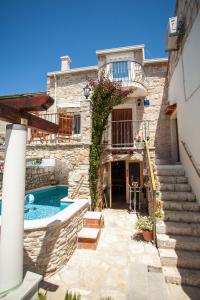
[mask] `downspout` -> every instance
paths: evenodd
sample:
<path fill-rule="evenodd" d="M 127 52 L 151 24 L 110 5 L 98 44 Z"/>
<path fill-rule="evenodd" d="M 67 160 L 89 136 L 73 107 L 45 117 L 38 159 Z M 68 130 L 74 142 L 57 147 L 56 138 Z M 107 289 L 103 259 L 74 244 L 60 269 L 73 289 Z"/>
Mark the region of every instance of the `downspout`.
<path fill-rule="evenodd" d="M 54 74 L 54 101 L 55 99 L 54 106 L 54 111 L 56 114 L 57 110 L 57 81 L 56 74 Z"/>

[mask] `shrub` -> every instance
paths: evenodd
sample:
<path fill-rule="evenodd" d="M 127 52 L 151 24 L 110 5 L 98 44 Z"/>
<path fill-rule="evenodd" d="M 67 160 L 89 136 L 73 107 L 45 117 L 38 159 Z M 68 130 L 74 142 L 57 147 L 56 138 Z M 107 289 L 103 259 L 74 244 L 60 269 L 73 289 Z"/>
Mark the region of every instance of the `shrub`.
<path fill-rule="evenodd" d="M 98 196 L 98 183 L 100 168 L 100 160 L 103 149 L 102 144 L 102 139 L 103 133 L 107 125 L 109 115 L 112 111 L 113 107 L 117 105 L 122 103 L 127 100 L 127 96 L 134 90 L 132 89 L 128 89 L 124 90 L 121 86 L 121 82 L 113 82 L 105 76 L 104 72 L 102 72 L 98 80 L 99 81 L 90 81 L 90 86 L 92 90 L 91 102 L 92 114 L 92 122 L 91 143 L 89 159 L 89 180 L 92 203 L 93 209 L 99 206 L 99 202 L 101 201 Z"/>
<path fill-rule="evenodd" d="M 142 217 L 141 217 L 137 220 L 136 227 L 138 229 L 144 231 L 152 231 L 153 229 L 153 222 L 151 218 L 152 217 L 146 216 Z"/>

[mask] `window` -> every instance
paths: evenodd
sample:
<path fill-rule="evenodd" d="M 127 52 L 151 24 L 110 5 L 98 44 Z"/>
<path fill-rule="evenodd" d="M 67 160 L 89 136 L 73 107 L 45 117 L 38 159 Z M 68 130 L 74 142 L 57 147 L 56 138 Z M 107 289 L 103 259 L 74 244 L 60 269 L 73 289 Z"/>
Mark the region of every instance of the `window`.
<path fill-rule="evenodd" d="M 81 126 L 80 122 L 81 124 L 81 119 L 79 114 L 75 114 L 77 115 L 74 115 L 74 134 L 80 134 L 80 124 Z"/>
<path fill-rule="evenodd" d="M 127 78 L 128 76 L 128 61 L 121 61 L 119 62 L 113 62 L 112 65 L 112 71 L 113 79 L 119 79 L 119 80 L 123 78 Z"/>

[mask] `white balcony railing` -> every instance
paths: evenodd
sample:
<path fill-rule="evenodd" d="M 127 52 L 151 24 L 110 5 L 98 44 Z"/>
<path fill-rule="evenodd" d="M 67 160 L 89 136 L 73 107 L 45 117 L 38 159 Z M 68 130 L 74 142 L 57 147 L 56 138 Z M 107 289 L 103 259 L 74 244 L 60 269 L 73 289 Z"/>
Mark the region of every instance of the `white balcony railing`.
<path fill-rule="evenodd" d="M 143 89 L 146 91 L 147 86 L 147 82 L 145 73 L 142 65 L 139 63 L 133 60 L 129 60 L 127 61 L 120 61 L 107 63 L 103 65 L 99 68 L 99 75 L 103 74 L 102 73 L 106 76 L 112 81 L 120 82 L 123 88 L 124 87 L 135 87 L 139 89 Z"/>

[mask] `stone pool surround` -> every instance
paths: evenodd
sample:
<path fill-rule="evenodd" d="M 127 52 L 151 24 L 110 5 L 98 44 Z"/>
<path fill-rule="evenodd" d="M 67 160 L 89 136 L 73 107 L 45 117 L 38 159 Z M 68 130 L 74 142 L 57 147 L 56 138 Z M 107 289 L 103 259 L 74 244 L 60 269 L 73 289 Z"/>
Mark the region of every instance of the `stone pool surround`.
<path fill-rule="evenodd" d="M 24 220 L 24 266 L 25 270 L 32 271 L 47 277 L 57 272 L 70 258 L 77 246 L 77 235 L 81 228 L 82 228 L 83 216 L 89 207 L 88 199 L 74 199 L 73 201 L 65 197 L 60 201 L 67 202 L 72 201 L 73 203 L 68 207 L 52 217 L 35 220 Z M 1 224 L 1 217 L 0 219 L 0 226 Z"/>

